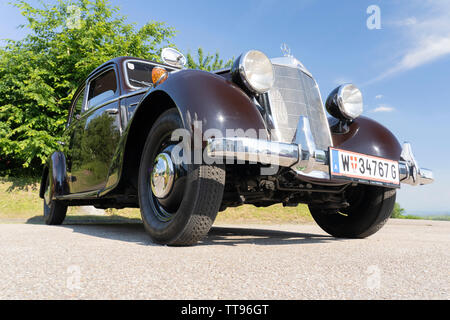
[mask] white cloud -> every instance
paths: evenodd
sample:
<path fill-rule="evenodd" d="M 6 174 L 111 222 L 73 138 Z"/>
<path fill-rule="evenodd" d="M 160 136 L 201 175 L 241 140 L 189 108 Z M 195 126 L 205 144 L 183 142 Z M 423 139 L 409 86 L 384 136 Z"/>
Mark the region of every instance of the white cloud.
<path fill-rule="evenodd" d="M 405 19 L 393 22 L 392 24 L 398 26 L 409 26 L 417 24 L 417 18 L 415 17 L 410 17 Z"/>
<path fill-rule="evenodd" d="M 371 111 L 371 112 L 376 113 L 384 113 L 391 112 L 395 111 L 395 108 L 392 107 L 387 105 L 381 104 L 383 105 L 378 105 L 380 106 L 372 110 Z"/>
<path fill-rule="evenodd" d="M 375 99 L 382 99 L 384 96 L 380 94 L 378 95 L 377 96 L 376 94 Z"/>
<path fill-rule="evenodd" d="M 433 61 L 450 54 L 450 33 L 447 37 L 431 36 L 421 39 L 419 45 L 405 53 L 401 60 L 393 67 L 389 69 L 378 78 L 381 79 L 394 74 L 412 69 Z"/>
<path fill-rule="evenodd" d="M 390 24 L 398 28 L 403 28 L 403 32 L 406 50 L 399 53 L 399 57 L 393 66 L 374 79 L 367 83 L 371 83 L 399 73 L 416 68 L 444 57 L 450 54 L 450 1 L 446 0 L 434 0 L 436 1 L 418 2 L 419 9 L 424 13 L 419 17 L 412 17 L 404 19 L 400 19 Z"/>

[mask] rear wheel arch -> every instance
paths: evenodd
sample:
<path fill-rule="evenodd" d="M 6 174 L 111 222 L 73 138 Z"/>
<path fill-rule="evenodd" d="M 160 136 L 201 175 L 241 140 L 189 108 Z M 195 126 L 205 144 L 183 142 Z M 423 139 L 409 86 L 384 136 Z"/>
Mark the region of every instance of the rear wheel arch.
<path fill-rule="evenodd" d="M 57 151 L 50 156 L 48 161 L 43 170 L 39 192 L 39 195 L 43 200 L 46 187 L 47 177 L 50 181 L 51 185 L 51 197 L 60 196 L 69 194 L 69 190 L 67 173 L 66 158 L 63 152 Z"/>
<path fill-rule="evenodd" d="M 47 178 L 49 174 L 49 171 L 48 164 L 45 166 L 44 166 L 41 178 L 39 194 L 39 196 L 42 200 L 44 197 L 45 190 Z"/>

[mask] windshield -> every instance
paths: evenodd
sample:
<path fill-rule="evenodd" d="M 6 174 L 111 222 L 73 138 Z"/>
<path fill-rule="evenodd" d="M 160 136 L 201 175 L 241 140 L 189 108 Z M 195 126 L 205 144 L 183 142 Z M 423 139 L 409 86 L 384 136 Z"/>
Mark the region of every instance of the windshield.
<path fill-rule="evenodd" d="M 153 87 L 152 80 L 152 70 L 154 67 L 154 65 L 148 63 L 135 61 L 128 61 L 125 66 L 128 80 L 131 86 L 136 87 Z"/>

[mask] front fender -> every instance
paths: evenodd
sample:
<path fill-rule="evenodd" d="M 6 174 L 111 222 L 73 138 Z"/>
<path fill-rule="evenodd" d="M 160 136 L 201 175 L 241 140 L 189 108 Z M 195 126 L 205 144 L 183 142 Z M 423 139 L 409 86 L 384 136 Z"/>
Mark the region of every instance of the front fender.
<path fill-rule="evenodd" d="M 209 129 L 215 129 L 220 131 L 224 137 L 227 129 L 256 130 L 257 133 L 263 132 L 267 134 L 265 123 L 260 113 L 255 105 L 251 100 L 238 86 L 222 77 L 211 73 L 197 70 L 183 70 L 170 75 L 168 80 L 161 85 L 157 87 L 155 91 L 150 91 L 140 104 L 146 105 L 147 99 L 151 102 L 152 97 L 156 92 L 161 91 L 165 92 L 174 103 L 181 115 L 185 128 L 193 132 L 195 121 L 201 121 L 203 132 Z"/>
<path fill-rule="evenodd" d="M 141 100 L 125 130 L 110 172 L 110 176 L 105 189 L 100 195 L 102 196 L 117 186 L 119 182 L 125 180 L 137 189 L 137 176 L 142 152 L 148 133 L 156 120 L 163 112 L 171 108 L 176 108 L 180 115 L 184 128 L 188 130 L 193 137 L 195 121 L 200 121 L 203 133 L 210 129 L 218 130 L 224 138 L 227 134 L 227 130 L 242 130 L 246 132 L 251 129 L 262 139 L 267 138 L 267 130 L 264 120 L 256 106 L 248 96 L 236 85 L 222 77 L 211 73 L 195 70 L 183 70 L 171 74 L 165 82 L 148 91 Z"/>
<path fill-rule="evenodd" d="M 365 117 L 359 117 L 352 122 L 347 133 L 343 134 L 338 134 L 332 133 L 333 143 L 334 147 L 369 155 L 375 156 L 392 160 L 399 161 L 402 150 L 401 146 L 397 139 L 390 130 L 373 120 Z"/>

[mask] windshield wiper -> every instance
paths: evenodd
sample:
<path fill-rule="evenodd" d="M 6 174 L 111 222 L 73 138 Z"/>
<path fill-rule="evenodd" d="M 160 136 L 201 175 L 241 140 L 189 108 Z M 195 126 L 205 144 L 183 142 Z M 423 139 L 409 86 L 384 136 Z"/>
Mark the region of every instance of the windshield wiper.
<path fill-rule="evenodd" d="M 152 87 L 153 85 L 154 84 L 145 81 L 141 81 L 133 79 L 129 79 L 130 81 L 146 86 Z"/>

